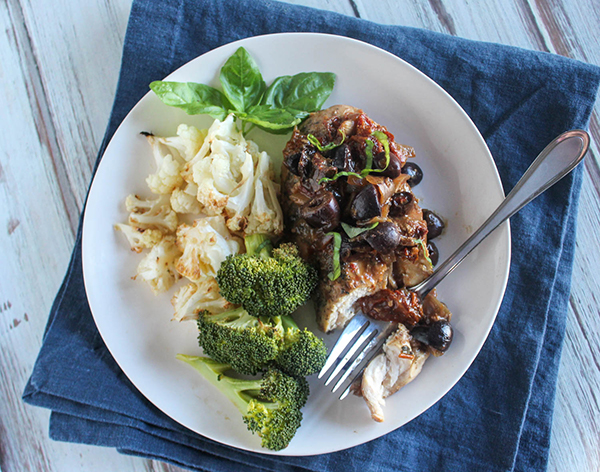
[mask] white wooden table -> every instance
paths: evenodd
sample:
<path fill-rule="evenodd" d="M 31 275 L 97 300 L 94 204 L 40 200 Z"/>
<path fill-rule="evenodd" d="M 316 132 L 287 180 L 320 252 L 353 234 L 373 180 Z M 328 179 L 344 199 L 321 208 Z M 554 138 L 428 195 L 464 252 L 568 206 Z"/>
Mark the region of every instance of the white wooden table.
<path fill-rule="evenodd" d="M 0 20 L 3 32 L 0 36 L 0 86 L 3 105 L 0 114 L 0 441 L 0 469 L 4 471 L 177 471 L 178 467 L 122 455 L 111 449 L 52 442 L 48 437 L 48 411 L 23 404 L 20 396 L 37 354 L 50 307 L 66 269 L 93 164 L 107 122 L 115 90 L 123 41 L 131 0 L 4 0 L 0 8 Z M 600 271 L 597 262 L 600 251 L 600 168 L 598 147 L 600 128 L 597 106 L 590 125 L 594 142 L 585 162 L 585 176 L 580 206 L 577 249 L 565 345 L 562 355 L 549 466 L 550 471 L 600 471 L 600 319 L 597 299 L 600 295 Z M 296 0 L 291 2 L 323 8 L 383 23 L 420 27 L 464 37 L 556 53 L 600 65 L 600 4 L 595 0 L 483 0 L 468 2 L 447 0 Z"/>

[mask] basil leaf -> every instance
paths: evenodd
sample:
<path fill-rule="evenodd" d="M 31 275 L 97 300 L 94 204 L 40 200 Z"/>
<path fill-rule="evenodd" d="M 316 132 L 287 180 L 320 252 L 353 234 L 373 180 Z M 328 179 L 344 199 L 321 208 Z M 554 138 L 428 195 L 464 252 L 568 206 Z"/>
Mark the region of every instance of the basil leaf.
<path fill-rule="evenodd" d="M 315 136 L 309 133 L 307 136 L 308 141 L 316 147 L 321 152 L 325 152 L 336 148 L 340 146 L 344 141 L 346 137 L 342 131 L 342 140 L 338 143 L 332 142 L 324 146 L 323 146 Z"/>
<path fill-rule="evenodd" d="M 293 76 L 282 76 L 275 79 L 267 89 L 261 103 L 265 105 L 269 105 L 275 108 L 283 108 L 294 114 L 299 118 L 303 119 L 307 116 L 307 112 L 319 111 L 331 93 L 335 83 L 335 74 L 329 73 L 310 72 L 308 73 L 300 73 Z"/>
<path fill-rule="evenodd" d="M 250 108 L 247 113 L 237 113 L 236 115 L 241 119 L 252 123 L 269 130 L 289 130 L 302 121 L 286 110 L 277 108 L 271 108 L 265 105 L 258 105 Z"/>
<path fill-rule="evenodd" d="M 332 235 L 334 238 L 333 266 L 333 271 L 328 274 L 328 278 L 333 281 L 337 279 L 341 274 L 340 252 L 341 244 L 342 239 L 340 233 L 334 232 L 330 233 L 327 233 L 327 235 Z"/>
<path fill-rule="evenodd" d="M 376 222 L 366 227 L 354 227 L 342 222 L 341 225 L 344 230 L 346 233 L 351 239 L 357 237 L 357 236 L 378 226 L 379 222 Z"/>
<path fill-rule="evenodd" d="M 266 85 L 257 64 L 247 51 L 241 46 L 226 62 L 221 69 L 220 74 L 220 81 L 225 95 L 229 100 L 236 111 L 245 112 L 251 107 L 259 103 L 266 89 Z"/>
<path fill-rule="evenodd" d="M 187 83 L 160 81 L 155 81 L 150 84 L 150 89 L 167 105 L 180 108 L 190 115 L 203 114 L 207 114 L 216 119 L 223 120 L 227 115 L 227 111 L 229 104 L 225 96 L 218 90 L 207 85 L 189 82 Z"/>

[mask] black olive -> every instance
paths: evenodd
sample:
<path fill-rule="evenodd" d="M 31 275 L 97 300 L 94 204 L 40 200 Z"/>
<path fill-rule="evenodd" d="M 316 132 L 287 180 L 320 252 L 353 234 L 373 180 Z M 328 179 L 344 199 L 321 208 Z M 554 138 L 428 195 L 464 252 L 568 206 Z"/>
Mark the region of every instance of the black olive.
<path fill-rule="evenodd" d="M 394 154 L 390 152 L 390 159 L 387 167 L 384 171 L 377 174 L 378 175 L 394 179 L 399 176 L 402 172 L 402 165 L 400 159 Z M 374 161 L 378 169 L 384 169 L 386 162 L 385 152 L 381 152 L 374 156 Z"/>
<path fill-rule="evenodd" d="M 300 177 L 299 164 L 302 157 L 302 152 L 298 152 L 293 154 L 287 155 L 284 158 L 284 164 L 290 172 Z"/>
<path fill-rule="evenodd" d="M 356 221 L 367 221 L 375 217 L 381 216 L 382 209 L 379 200 L 379 196 L 376 187 L 372 185 L 368 185 L 355 196 L 350 208 L 350 216 Z"/>
<path fill-rule="evenodd" d="M 405 215 L 405 206 L 413 201 L 413 195 L 409 192 L 399 192 L 401 193 L 394 194 L 390 200 L 389 215 L 393 217 L 397 217 Z"/>
<path fill-rule="evenodd" d="M 423 218 L 427 225 L 428 231 L 428 240 L 433 239 L 441 235 L 445 227 L 445 225 L 441 218 L 431 211 L 424 208 L 423 213 Z"/>
<path fill-rule="evenodd" d="M 453 331 L 449 322 L 445 320 L 439 320 L 428 326 L 417 326 L 411 331 L 411 335 L 417 340 L 426 344 L 439 351 L 444 352 L 450 347 L 453 337 Z"/>
<path fill-rule="evenodd" d="M 401 234 L 399 229 L 395 223 L 391 222 L 381 222 L 374 228 L 364 233 L 364 240 L 376 251 L 380 253 L 385 254 L 392 252 L 399 245 Z"/>
<path fill-rule="evenodd" d="M 338 226 L 340 221 L 340 210 L 338 202 L 332 192 L 324 189 L 320 189 L 311 200 L 302 206 L 300 210 L 301 215 L 309 225 L 315 228 L 320 228 L 324 231 L 328 231 Z"/>
<path fill-rule="evenodd" d="M 352 158 L 351 153 L 349 147 L 345 144 L 343 144 L 334 149 L 332 153 L 333 166 L 335 166 L 338 170 L 343 171 L 350 171 L 350 162 Z"/>
<path fill-rule="evenodd" d="M 402 173 L 409 175 L 408 184 L 412 187 L 418 185 L 421 181 L 423 177 L 423 173 L 420 167 L 416 164 L 412 162 L 407 162 L 402 168 Z"/>
<path fill-rule="evenodd" d="M 414 339 L 418 340 L 418 341 L 428 345 L 429 344 L 428 335 L 430 327 L 422 325 L 418 325 L 412 329 L 410 333 Z"/>
<path fill-rule="evenodd" d="M 429 330 L 428 337 L 429 345 L 434 348 L 442 352 L 444 352 L 449 348 L 453 338 L 453 330 L 449 322 L 445 320 L 439 320 L 432 324 Z"/>
<path fill-rule="evenodd" d="M 437 265 L 439 258 L 439 252 L 437 246 L 432 242 L 428 241 L 427 246 L 428 253 L 433 266 Z"/>

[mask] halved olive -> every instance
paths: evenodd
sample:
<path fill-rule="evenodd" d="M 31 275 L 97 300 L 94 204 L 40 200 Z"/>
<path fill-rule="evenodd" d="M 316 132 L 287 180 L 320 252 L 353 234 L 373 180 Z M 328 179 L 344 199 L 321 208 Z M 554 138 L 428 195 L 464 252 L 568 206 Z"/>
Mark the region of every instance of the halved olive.
<path fill-rule="evenodd" d="M 355 196 L 350 208 L 350 216 L 356 221 L 367 221 L 381 215 L 382 210 L 377 189 L 374 185 L 368 185 Z"/>
<path fill-rule="evenodd" d="M 429 257 L 431 261 L 434 266 L 437 265 L 439 258 L 439 252 L 437 247 L 433 242 L 429 241 L 428 241 L 427 245 L 427 249 L 429 254 Z"/>
<path fill-rule="evenodd" d="M 402 168 L 402 173 L 409 175 L 408 184 L 412 187 L 418 185 L 421 181 L 423 177 L 423 173 L 420 167 L 416 164 L 412 162 L 406 162 Z"/>
<path fill-rule="evenodd" d="M 402 164 L 399 158 L 395 154 L 390 152 L 390 157 L 388 165 L 385 167 L 386 164 L 385 152 L 381 152 L 374 156 L 374 161 L 378 169 L 382 169 L 384 168 L 386 169 L 382 172 L 376 174 L 378 175 L 394 179 L 399 176 L 402 172 Z"/>
<path fill-rule="evenodd" d="M 441 235 L 445 227 L 444 223 L 440 217 L 430 210 L 424 209 L 423 212 L 423 218 L 427 225 L 428 231 L 428 240 L 433 239 Z"/>
<path fill-rule="evenodd" d="M 298 153 L 289 154 L 284 157 L 284 164 L 288 169 L 292 173 L 295 175 L 300 176 L 299 164 L 302 157 L 302 152 L 296 152 Z"/>
<path fill-rule="evenodd" d="M 406 212 L 405 206 L 413 201 L 413 195 L 409 192 L 400 192 L 395 194 L 394 194 L 390 200 L 389 215 L 393 217 L 403 216 Z"/>
<path fill-rule="evenodd" d="M 395 223 L 390 221 L 388 222 L 381 222 L 374 228 L 364 233 L 364 240 L 376 251 L 383 254 L 390 253 L 399 245 L 401 236 L 400 230 Z"/>
<path fill-rule="evenodd" d="M 351 153 L 349 147 L 345 144 L 343 144 L 334 149 L 332 153 L 333 166 L 335 166 L 338 170 L 343 171 L 350 171 L 350 163 L 352 159 Z"/>
<path fill-rule="evenodd" d="M 424 343 L 439 351 L 444 352 L 450 347 L 453 337 L 453 331 L 449 322 L 445 320 L 439 320 L 428 326 L 423 326 L 423 325 L 415 327 L 411 332 L 412 336 L 419 341 Z"/>
<path fill-rule="evenodd" d="M 323 188 L 316 192 L 313 198 L 301 207 L 300 213 L 309 225 L 315 228 L 320 228 L 324 231 L 328 231 L 338 226 L 340 221 L 340 210 L 338 202 L 333 193 Z"/>

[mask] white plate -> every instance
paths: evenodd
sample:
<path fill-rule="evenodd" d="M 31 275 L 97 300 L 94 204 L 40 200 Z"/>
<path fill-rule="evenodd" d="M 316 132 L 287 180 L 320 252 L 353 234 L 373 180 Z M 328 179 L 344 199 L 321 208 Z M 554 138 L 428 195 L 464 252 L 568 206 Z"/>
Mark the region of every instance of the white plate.
<path fill-rule="evenodd" d="M 85 213 L 83 239 L 83 263 L 86 291 L 96 324 L 110 352 L 129 379 L 158 408 L 193 431 L 227 445 L 263 453 L 273 453 L 260 447 L 260 439 L 247 431 L 235 407 L 188 366 L 174 359 L 177 353 L 200 354 L 194 322 L 171 322 L 170 294 L 155 297 L 145 284 L 131 280 L 141 256 L 129 251 L 124 236 L 113 231 L 113 224 L 127 219 L 123 201 L 130 192 L 150 196 L 144 179 L 154 168 L 151 150 L 139 131 L 150 131 L 159 135 L 174 135 L 179 122 L 208 127 L 212 120 L 207 116 L 189 117 L 183 111 L 164 105 L 150 92 L 131 111 L 112 138 L 93 181 Z M 503 199 L 503 191 L 492 157 L 477 129 L 456 102 L 429 78 L 397 57 L 365 43 L 338 36 L 304 33 L 288 33 L 256 37 L 228 44 L 195 59 L 168 76 L 168 80 L 207 83 L 218 87 L 218 73 L 225 60 L 239 47 L 244 46 L 257 61 L 268 84 L 277 76 L 312 71 L 336 72 L 336 86 L 326 105 L 346 104 L 361 108 L 393 133 L 397 142 L 413 146 L 425 177 L 415 191 L 424 208 L 432 209 L 449 221 L 445 235 L 436 240 L 443 260 L 478 227 Z M 312 377 L 310 399 L 304 410 L 304 422 L 290 446 L 279 454 L 304 455 L 327 453 L 356 446 L 397 429 L 436 403 L 461 377 L 477 355 L 490 330 L 503 296 L 509 272 L 510 248 L 509 226 L 505 223 L 439 286 L 440 297 L 454 313 L 455 340 L 449 352 L 441 358 L 430 358 L 418 378 L 386 401 L 384 424 L 372 421 L 364 400 L 353 396 L 341 402 Z M 278 137 L 255 132 L 250 137 L 278 160 L 288 136 Z M 305 315 L 305 323 L 316 330 L 312 312 Z M 329 335 L 325 340 L 330 346 L 337 336 Z"/>

